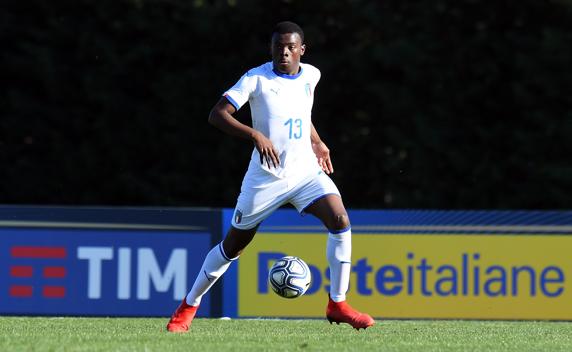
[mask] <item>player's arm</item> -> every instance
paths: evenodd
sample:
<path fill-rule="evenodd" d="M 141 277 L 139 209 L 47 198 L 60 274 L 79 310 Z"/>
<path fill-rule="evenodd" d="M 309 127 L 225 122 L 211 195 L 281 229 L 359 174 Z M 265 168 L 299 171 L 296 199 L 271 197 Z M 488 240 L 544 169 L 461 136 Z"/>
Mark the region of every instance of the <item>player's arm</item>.
<path fill-rule="evenodd" d="M 252 140 L 260 155 L 262 165 L 266 161 L 269 168 L 272 164 L 276 168 L 280 163 L 280 161 L 276 150 L 269 139 L 260 132 L 242 123 L 232 116 L 236 112 L 236 108 L 223 96 L 212 109 L 208 119 L 209 123 L 226 133 L 232 135 L 242 138 Z"/>
<path fill-rule="evenodd" d="M 313 124 L 311 126 L 311 142 L 313 150 L 318 160 L 318 162 L 323 171 L 329 174 L 334 172 L 330 156 L 330 150 L 321 139 L 318 133 Z"/>

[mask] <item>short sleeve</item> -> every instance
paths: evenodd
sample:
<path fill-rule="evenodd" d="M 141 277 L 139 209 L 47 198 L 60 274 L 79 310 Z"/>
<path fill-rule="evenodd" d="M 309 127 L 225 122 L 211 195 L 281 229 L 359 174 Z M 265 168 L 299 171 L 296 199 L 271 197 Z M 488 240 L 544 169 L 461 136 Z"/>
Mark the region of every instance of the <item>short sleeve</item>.
<path fill-rule="evenodd" d="M 316 87 L 321 77 L 321 73 L 319 69 L 309 64 L 304 64 L 304 68 L 306 71 L 310 80 L 310 81 L 314 88 Z"/>
<path fill-rule="evenodd" d="M 236 84 L 222 95 L 227 98 L 232 105 L 238 110 L 249 100 L 251 96 L 256 90 L 258 81 L 257 76 L 253 74 L 249 70 L 249 72 L 242 76 Z"/>
<path fill-rule="evenodd" d="M 315 68 L 315 84 L 316 86 L 319 81 L 321 77 L 321 71 L 319 69 Z"/>

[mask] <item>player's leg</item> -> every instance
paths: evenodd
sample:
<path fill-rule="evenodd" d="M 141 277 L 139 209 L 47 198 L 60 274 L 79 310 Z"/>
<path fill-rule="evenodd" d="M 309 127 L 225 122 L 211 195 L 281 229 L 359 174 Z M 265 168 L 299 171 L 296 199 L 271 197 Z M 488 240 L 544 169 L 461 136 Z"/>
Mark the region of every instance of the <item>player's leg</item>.
<path fill-rule="evenodd" d="M 186 303 L 192 306 L 198 306 L 204 295 L 225 272 L 233 261 L 237 260 L 240 254 L 251 241 L 255 235 L 258 226 L 251 229 L 243 230 L 231 226 L 223 242 L 211 249 L 205 259 L 202 267 L 194 283 L 192 288 L 186 297 Z"/>
<path fill-rule="evenodd" d="M 350 221 L 340 196 L 336 195 L 326 195 L 309 206 L 305 211 L 306 212 L 315 216 L 321 220 L 329 231 L 326 249 L 327 258 L 330 266 L 330 298 L 337 303 L 346 300 L 346 293 L 348 289 L 351 269 L 351 232 Z"/>
<path fill-rule="evenodd" d="M 346 301 L 346 293 L 348 289 L 351 269 L 351 230 L 350 221 L 340 196 L 336 195 L 326 195 L 309 206 L 305 211 L 319 218 L 329 230 L 326 252 L 330 268 L 330 295 L 326 312 L 326 316 L 330 323 L 347 323 L 357 329 L 370 327 L 375 323 L 370 315 L 354 310 Z"/>
<path fill-rule="evenodd" d="M 186 332 L 195 315 L 202 298 L 214 284 L 226 271 L 233 261 L 236 261 L 244 249 L 251 241 L 255 235 L 259 224 L 286 201 L 287 182 L 283 180 L 269 176 L 254 178 L 247 175 L 244 180 L 231 223 L 231 227 L 225 239 L 208 253 L 198 274 L 191 290 L 173 315 L 167 327 L 170 332 Z M 260 183 L 265 187 L 259 187 Z"/>
<path fill-rule="evenodd" d="M 238 229 L 231 226 L 224 241 L 215 246 L 207 255 L 192 288 L 186 297 L 186 303 L 192 306 L 198 306 L 204 295 L 225 272 L 233 261 L 237 260 L 243 249 L 248 245 L 255 235 L 258 226 L 251 229 L 245 230 Z"/>
<path fill-rule="evenodd" d="M 309 213 L 320 219 L 329 231 L 326 252 L 330 268 L 330 295 L 326 315 L 330 322 L 345 322 L 357 329 L 372 326 L 375 322 L 369 315 L 356 311 L 346 303 L 346 293 L 348 289 L 351 269 L 351 230 L 350 221 L 338 190 L 334 183 L 327 175 L 321 173 L 309 181 L 302 184 L 297 194 L 290 202 L 302 213 Z"/>
<path fill-rule="evenodd" d="M 233 261 L 237 260 L 243 249 L 248 245 L 255 235 L 258 226 L 251 229 L 242 230 L 231 226 L 224 241 L 220 243 L 209 251 L 190 291 L 177 309 L 173 314 L 167 326 L 167 330 L 173 332 L 184 332 L 188 330 L 195 316 L 203 296 L 207 293 L 214 284 L 226 271 Z"/>

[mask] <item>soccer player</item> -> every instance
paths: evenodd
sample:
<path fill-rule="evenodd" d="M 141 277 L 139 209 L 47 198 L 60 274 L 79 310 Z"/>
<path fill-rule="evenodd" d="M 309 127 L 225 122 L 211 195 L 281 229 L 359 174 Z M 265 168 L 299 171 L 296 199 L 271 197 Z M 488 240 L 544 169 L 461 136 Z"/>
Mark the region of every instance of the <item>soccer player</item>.
<path fill-rule="evenodd" d="M 168 332 L 186 332 L 195 315 L 203 296 L 239 256 L 255 235 L 259 224 L 281 206 L 287 203 L 294 205 L 300 213 L 309 213 L 320 219 L 329 231 L 326 249 L 330 270 L 331 284 L 325 317 L 332 323 L 347 323 L 357 329 L 371 327 L 375 322 L 369 315 L 356 311 L 346 302 L 351 266 L 351 231 L 350 222 L 338 189 L 328 175 L 333 172 L 329 149 L 320 138 L 311 121 L 311 112 L 315 88 L 320 78 L 320 71 L 311 65 L 299 62 L 306 49 L 302 28 L 292 22 L 281 22 L 275 26 L 271 39 L 272 61 L 250 70 L 231 88 L 225 92 L 209 114 L 209 122 L 224 132 L 253 142 L 255 147 L 238 198 L 230 229 L 223 241 L 208 253 L 191 290 L 172 316 L 167 326 Z M 252 128 L 238 121 L 232 115 L 248 101 L 251 106 Z"/>

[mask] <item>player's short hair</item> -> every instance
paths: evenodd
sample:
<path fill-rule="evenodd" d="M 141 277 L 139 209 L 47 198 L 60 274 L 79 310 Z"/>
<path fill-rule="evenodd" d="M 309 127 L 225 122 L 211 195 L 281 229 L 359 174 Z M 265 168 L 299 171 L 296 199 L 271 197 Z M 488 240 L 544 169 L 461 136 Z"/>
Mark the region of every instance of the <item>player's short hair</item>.
<path fill-rule="evenodd" d="M 297 24 L 293 22 L 289 21 L 284 21 L 276 24 L 272 33 L 273 36 L 275 33 L 280 34 L 292 33 L 296 33 L 300 36 L 302 44 L 303 42 L 304 44 L 304 33 L 301 27 Z"/>

